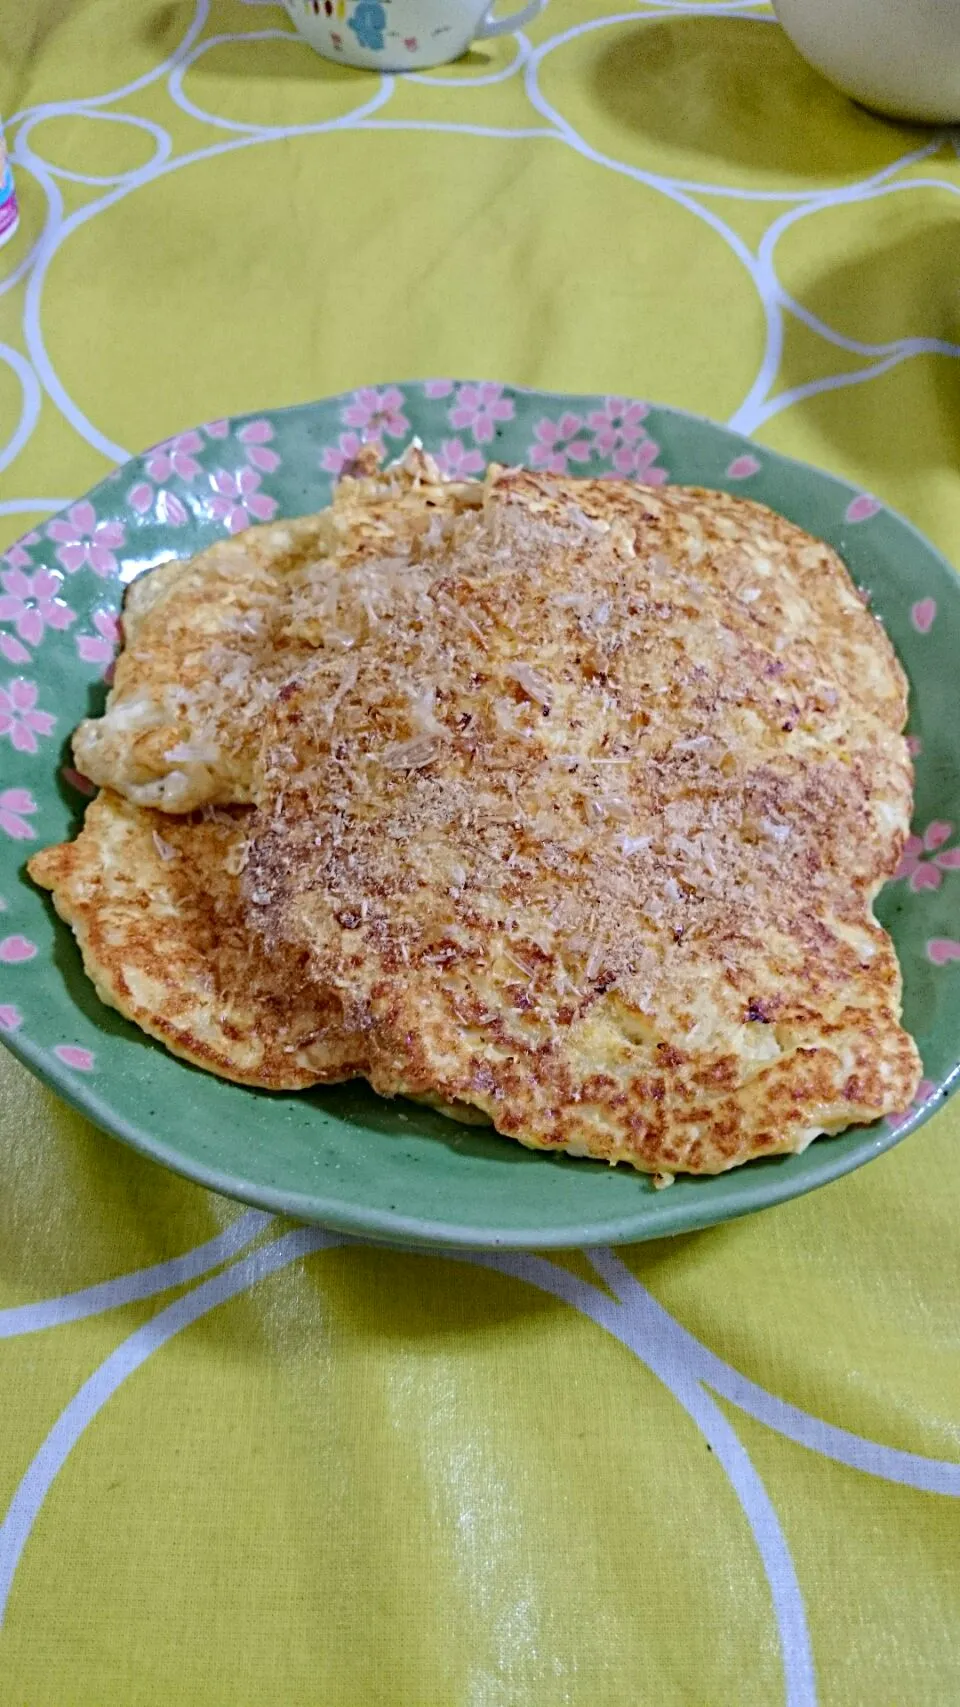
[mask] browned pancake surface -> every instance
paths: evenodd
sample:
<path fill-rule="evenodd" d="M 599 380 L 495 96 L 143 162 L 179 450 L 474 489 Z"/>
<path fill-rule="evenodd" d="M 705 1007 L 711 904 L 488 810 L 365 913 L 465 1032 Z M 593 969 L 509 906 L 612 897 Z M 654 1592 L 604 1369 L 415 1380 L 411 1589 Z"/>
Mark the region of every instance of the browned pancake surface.
<path fill-rule="evenodd" d="M 190 812 L 205 804 L 237 804 L 251 801 L 252 773 L 264 717 L 281 684 L 321 636 L 336 644 L 336 600 L 329 595 L 339 576 L 374 557 L 408 549 L 412 535 L 429 527 L 433 515 L 476 501 L 477 487 L 441 482 L 434 465 L 416 451 L 395 471 L 342 480 L 330 508 L 314 516 L 248 529 L 235 538 L 219 541 L 190 561 L 161 566 L 131 584 L 123 609 L 123 644 L 104 716 L 81 723 L 74 736 L 74 755 L 79 771 L 137 804 L 172 813 Z M 290 627 L 287 614 L 294 598 L 302 611 L 308 603 L 314 620 Z M 365 463 L 375 468 L 376 454 L 369 452 Z"/>
<path fill-rule="evenodd" d="M 899 1024 L 900 975 L 892 945 L 871 914 L 873 895 L 896 865 L 908 824 L 912 774 L 902 735 L 906 685 L 889 643 L 833 552 L 762 507 L 718 494 L 492 472 L 480 508 L 466 506 L 328 581 L 305 575 L 285 621 L 283 645 L 310 640 L 310 656 L 274 698 L 267 721 L 244 890 L 264 942 L 306 951 L 318 990 L 342 1003 L 346 1033 L 375 1088 L 471 1104 L 524 1143 L 660 1170 L 719 1171 L 752 1157 L 802 1149 L 814 1136 L 906 1106 L 920 1077 L 916 1049 Z"/>
<path fill-rule="evenodd" d="M 267 956 L 248 930 L 240 896 L 239 875 L 249 814 L 240 809 L 176 818 L 138 807 L 106 790 L 89 807 L 77 840 L 35 854 L 27 867 L 36 882 L 52 891 L 55 905 L 76 936 L 87 972 L 101 997 L 176 1054 L 223 1077 L 267 1089 L 300 1089 L 320 1081 L 350 1077 L 356 1068 L 338 1022 L 339 1006 L 309 980 L 305 954 L 284 947 Z"/>

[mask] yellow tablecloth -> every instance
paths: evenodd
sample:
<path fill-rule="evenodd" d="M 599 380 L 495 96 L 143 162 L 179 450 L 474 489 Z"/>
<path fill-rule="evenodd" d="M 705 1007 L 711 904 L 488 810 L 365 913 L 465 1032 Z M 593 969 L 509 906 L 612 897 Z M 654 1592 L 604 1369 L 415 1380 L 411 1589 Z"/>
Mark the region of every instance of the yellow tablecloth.
<path fill-rule="evenodd" d="M 180 1182 L 99 1135 L 5 1057 L 0 1064 L 0 1701 L 7 1707 L 629 1707 L 942 1706 L 960 1701 L 960 1370 L 957 1328 L 960 1105 L 864 1171 L 797 1203 L 712 1232 L 608 1255 L 468 1264 L 328 1243 Z M 766 443 L 837 470 L 904 511 L 960 561 L 960 162 L 954 142 L 861 113 L 808 70 L 757 6 L 553 0 L 527 38 L 492 43 L 438 73 L 394 82 L 325 65 L 294 38 L 282 10 L 250 0 L 0 0 L 0 90 L 24 217 L 0 263 L 0 547 L 92 484 L 120 457 L 196 421 L 392 379 L 450 373 L 660 399 L 734 421 Z"/>

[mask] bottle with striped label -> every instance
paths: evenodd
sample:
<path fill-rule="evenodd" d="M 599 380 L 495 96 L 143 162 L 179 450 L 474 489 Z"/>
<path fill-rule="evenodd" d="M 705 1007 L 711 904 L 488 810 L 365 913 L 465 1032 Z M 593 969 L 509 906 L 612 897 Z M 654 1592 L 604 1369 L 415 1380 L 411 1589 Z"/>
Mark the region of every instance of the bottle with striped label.
<path fill-rule="evenodd" d="M 13 235 L 17 228 L 19 215 L 12 173 L 7 156 L 2 131 L 0 131 L 0 246 Z"/>

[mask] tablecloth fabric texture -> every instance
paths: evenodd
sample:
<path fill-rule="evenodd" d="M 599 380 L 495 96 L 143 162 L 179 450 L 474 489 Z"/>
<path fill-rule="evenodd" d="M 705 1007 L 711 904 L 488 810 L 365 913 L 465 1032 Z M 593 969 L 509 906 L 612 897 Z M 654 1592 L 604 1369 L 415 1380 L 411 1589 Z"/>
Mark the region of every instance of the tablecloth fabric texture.
<path fill-rule="evenodd" d="M 4 1707 L 562 1707 L 945 1706 L 960 1700 L 960 1367 L 957 1332 L 960 1105 L 867 1169 L 801 1201 L 707 1233 L 606 1254 L 469 1263 L 342 1244 L 244 1209 L 167 1175 L 92 1129 L 5 1055 L 0 1064 L 0 1694 Z M 729 420 L 765 443 L 839 472 L 904 512 L 960 562 L 960 144 L 948 135 L 893 125 L 858 110 L 809 70 L 759 6 L 554 0 L 526 36 L 484 44 L 455 66 L 396 81 L 326 65 L 294 37 L 283 10 L 251 0 L 0 0 L 0 97 L 21 205 L 21 229 L 0 256 L 0 549 L 98 480 L 119 458 L 202 420 L 405 378 L 455 374 L 656 399 Z"/>

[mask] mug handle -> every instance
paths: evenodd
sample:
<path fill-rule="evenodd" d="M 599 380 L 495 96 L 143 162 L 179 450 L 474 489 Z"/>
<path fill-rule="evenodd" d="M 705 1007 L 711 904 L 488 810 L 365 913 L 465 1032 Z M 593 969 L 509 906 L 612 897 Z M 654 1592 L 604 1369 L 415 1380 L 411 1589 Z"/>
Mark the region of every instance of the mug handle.
<path fill-rule="evenodd" d="M 474 32 L 476 38 L 490 38 L 513 32 L 534 19 L 544 8 L 547 0 L 531 0 L 521 10 L 501 19 L 491 18 L 490 13 L 492 6 L 488 8 Z"/>

